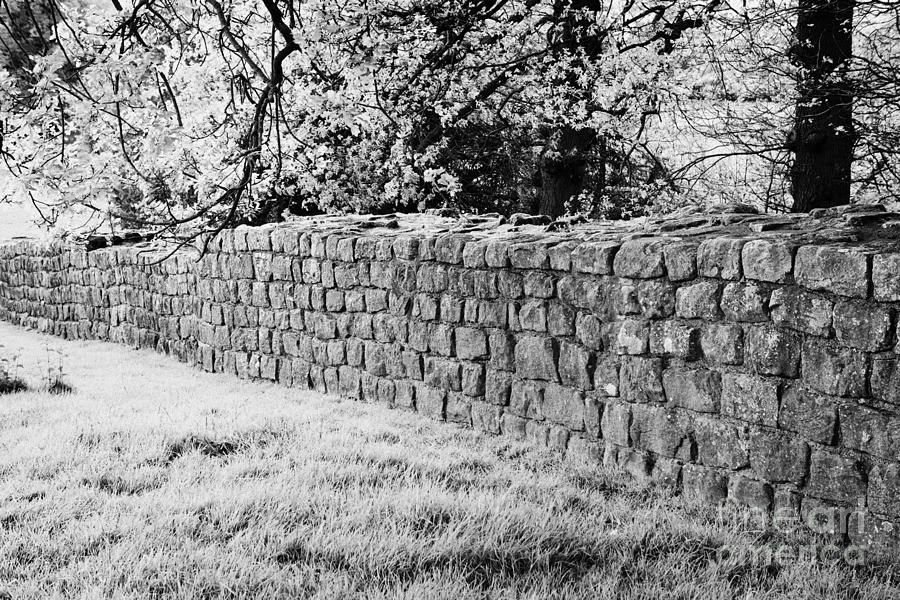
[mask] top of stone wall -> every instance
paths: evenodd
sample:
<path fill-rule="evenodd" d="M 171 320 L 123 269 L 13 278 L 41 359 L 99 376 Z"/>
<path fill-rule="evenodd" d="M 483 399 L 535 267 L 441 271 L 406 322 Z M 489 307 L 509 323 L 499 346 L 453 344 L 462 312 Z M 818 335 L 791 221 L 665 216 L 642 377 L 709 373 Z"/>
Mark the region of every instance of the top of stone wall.
<path fill-rule="evenodd" d="M 224 231 L 210 246 L 210 252 L 270 251 L 344 261 L 396 259 L 433 261 L 475 268 L 543 269 L 639 279 L 667 276 L 671 281 L 685 281 L 696 277 L 798 284 L 809 289 L 843 296 L 900 302 L 900 213 L 891 212 L 881 205 L 851 205 L 797 214 L 767 215 L 741 204 L 717 206 L 710 210 L 688 207 L 664 217 L 617 221 L 588 221 L 568 218 L 542 225 L 539 218 L 517 215 L 507 219 L 497 214 L 447 217 L 436 214 L 330 215 L 300 218 L 286 223 Z M 156 241 L 92 251 L 87 263 L 114 263 L 103 256 L 138 253 L 140 262 L 160 261 L 173 249 Z M 53 255 L 70 243 L 21 241 L 0 246 L 0 258 L 24 254 Z M 177 256 L 179 264 L 191 258 L 184 251 Z"/>

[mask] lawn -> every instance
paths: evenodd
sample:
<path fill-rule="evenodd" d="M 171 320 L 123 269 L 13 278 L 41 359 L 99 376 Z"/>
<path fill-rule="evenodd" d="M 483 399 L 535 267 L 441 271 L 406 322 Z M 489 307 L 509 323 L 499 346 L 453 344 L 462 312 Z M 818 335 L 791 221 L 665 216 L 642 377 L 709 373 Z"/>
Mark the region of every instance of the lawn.
<path fill-rule="evenodd" d="M 457 600 L 472 598 L 896 598 L 900 593 L 899 563 L 879 561 L 857 566 L 818 558 L 775 562 L 724 557 L 723 549 L 828 543 L 824 538 L 759 530 L 740 513 L 691 504 L 663 490 L 632 482 L 623 474 L 565 460 L 549 452 L 433 422 L 399 411 L 200 372 L 160 355 L 102 343 L 66 342 L 0 324 L 0 342 L 6 355 L 21 353 L 26 381 L 38 389 L 48 362 L 55 364 L 60 350 L 71 395 L 32 391 L 0 396 L 0 598 L 446 598 Z"/>

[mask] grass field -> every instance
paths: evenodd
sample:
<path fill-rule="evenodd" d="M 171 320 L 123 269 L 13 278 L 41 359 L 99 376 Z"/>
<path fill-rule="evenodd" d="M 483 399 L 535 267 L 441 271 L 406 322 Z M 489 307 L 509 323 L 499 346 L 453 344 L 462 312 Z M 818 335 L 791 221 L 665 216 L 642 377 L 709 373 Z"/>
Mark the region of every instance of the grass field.
<path fill-rule="evenodd" d="M 446 598 L 456 600 L 472 598 L 897 598 L 900 590 L 895 562 L 851 566 L 842 561 L 798 560 L 782 564 L 719 559 L 721 548 L 825 542 L 800 535 L 756 531 L 736 513 L 690 504 L 661 490 L 632 483 L 626 476 L 561 459 L 547 452 L 424 420 L 412 414 L 199 372 L 163 356 L 100 343 L 63 342 L 0 324 L 0 342 L 6 355 L 21 351 L 27 381 L 38 387 L 52 348 L 60 348 L 72 394 L 57 395 L 36 391 L 0 396 L 0 598 Z"/>

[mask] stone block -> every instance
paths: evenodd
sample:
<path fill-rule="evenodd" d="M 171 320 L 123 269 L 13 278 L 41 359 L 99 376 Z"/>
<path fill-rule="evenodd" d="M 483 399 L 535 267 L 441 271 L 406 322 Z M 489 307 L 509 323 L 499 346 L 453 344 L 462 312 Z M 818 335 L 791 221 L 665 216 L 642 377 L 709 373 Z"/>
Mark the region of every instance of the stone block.
<path fill-rule="evenodd" d="M 631 408 L 629 404 L 615 402 L 607 404 L 604 408 L 601 420 L 602 437 L 607 440 L 620 446 L 630 446 Z"/>
<path fill-rule="evenodd" d="M 890 335 L 892 322 L 892 313 L 890 309 L 879 305 L 857 301 L 843 301 L 834 305 L 833 322 L 837 340 L 840 344 L 871 352 L 886 350 L 890 347 L 891 343 Z M 900 279 L 900 274 L 894 275 Z"/>
<path fill-rule="evenodd" d="M 675 311 L 678 317 L 685 318 L 708 319 L 715 319 L 720 317 L 719 303 L 721 295 L 721 284 L 714 282 L 708 281 L 687 285 L 679 288 L 676 293 L 676 306 Z"/>
<path fill-rule="evenodd" d="M 727 373 L 722 375 L 722 395 L 721 410 L 722 414 L 745 422 L 773 427 L 777 424 L 779 405 L 780 380 L 739 373 Z"/>
<path fill-rule="evenodd" d="M 848 397 L 864 397 L 866 390 L 867 366 L 866 355 L 858 350 L 840 347 L 814 338 L 809 338 L 804 342 L 802 352 L 803 378 L 808 386 L 825 394 Z"/>
<path fill-rule="evenodd" d="M 613 273 L 613 260 L 620 246 L 619 242 L 598 241 L 600 242 L 584 242 L 575 247 L 572 253 L 572 267 L 575 272 L 605 275 Z"/>
<path fill-rule="evenodd" d="M 790 482 L 798 485 L 802 483 L 807 475 L 810 450 L 807 444 L 786 433 L 760 429 L 756 429 L 749 435 L 749 447 L 751 470 L 756 477 L 771 482 Z"/>
<path fill-rule="evenodd" d="M 650 330 L 650 352 L 654 354 L 662 354 L 687 360 L 694 360 L 698 358 L 700 353 L 700 329 L 690 323 L 670 320 L 665 320 L 651 323 Z"/>
<path fill-rule="evenodd" d="M 778 421 L 778 427 L 784 430 L 796 432 L 804 439 L 822 444 L 830 445 L 835 443 L 837 419 L 837 403 L 835 399 L 806 388 L 798 384 L 794 384 L 783 390 Z"/>
<path fill-rule="evenodd" d="M 792 280 L 793 259 L 796 248 L 787 243 L 773 239 L 760 239 L 747 242 L 742 249 L 742 261 L 744 276 L 748 279 L 777 283 L 783 283 Z"/>
<path fill-rule="evenodd" d="M 538 379 L 550 381 L 559 381 L 556 366 L 556 353 L 554 340 L 549 338 L 533 336 L 522 336 L 517 339 L 514 352 L 516 372 L 520 377 L 528 379 Z"/>
<path fill-rule="evenodd" d="M 633 355 L 645 354 L 648 350 L 649 342 L 649 322 L 636 319 L 624 319 L 604 326 L 608 331 L 609 342 L 608 346 L 616 353 L 622 355 L 626 354 Z"/>
<path fill-rule="evenodd" d="M 488 345 L 487 336 L 483 330 L 467 327 L 460 327 L 455 330 L 456 354 L 459 358 L 467 360 L 480 359 L 488 356 Z"/>
<path fill-rule="evenodd" d="M 630 437 L 633 446 L 650 451 L 658 455 L 688 461 L 692 460 L 694 447 L 693 442 L 693 423 L 691 417 L 683 411 L 665 408 L 661 406 L 644 404 L 632 406 L 632 417 L 630 429 Z"/>
<path fill-rule="evenodd" d="M 447 394 L 445 407 L 446 419 L 449 422 L 471 427 L 472 425 L 472 400 L 468 397 L 461 394 L 451 392 Z"/>
<path fill-rule="evenodd" d="M 740 280 L 742 275 L 741 262 L 741 251 L 747 240 L 721 237 L 704 241 L 699 246 L 697 256 L 698 272 L 700 276 L 731 280 Z"/>
<path fill-rule="evenodd" d="M 694 242 L 678 242 L 676 243 L 669 243 L 664 246 L 664 259 L 667 273 L 669 280 L 674 282 L 690 280 L 695 278 L 697 273 L 696 260 L 698 243 Z"/>
<path fill-rule="evenodd" d="M 900 404 L 900 361 L 896 354 L 882 354 L 872 356 L 871 391 L 873 396 L 879 400 L 894 404 Z"/>
<path fill-rule="evenodd" d="M 900 271 L 900 253 L 877 253 L 873 258 L 872 272 L 873 294 L 875 299 L 880 301 L 895 302 L 900 301 L 900 277 L 897 276 Z"/>
<path fill-rule="evenodd" d="M 663 246 L 659 240 L 648 238 L 629 240 L 623 243 L 615 255 L 613 264 L 615 274 L 622 277 L 635 278 L 651 278 L 660 277 L 665 274 Z"/>
<path fill-rule="evenodd" d="M 768 310 L 770 298 L 770 294 L 768 290 L 760 285 L 739 283 L 729 283 L 723 288 L 721 300 L 721 309 L 728 320 L 743 322 L 758 322 L 768 320 Z"/>
<path fill-rule="evenodd" d="M 748 327 L 746 334 L 746 361 L 753 372 L 761 374 L 789 377 L 797 377 L 799 373 L 801 350 L 801 340 L 799 335 L 790 331 L 771 326 L 760 325 Z"/>
<path fill-rule="evenodd" d="M 900 465 L 895 463 L 876 464 L 868 474 L 868 505 L 871 510 L 876 513 L 893 517 L 900 517 Z"/>
<path fill-rule="evenodd" d="M 816 246 L 808 245 L 798 248 L 795 263 L 795 278 L 797 283 L 811 290 L 820 290 L 843 296 L 862 298 L 867 298 L 870 278 L 869 269 L 869 256 L 861 250 L 840 246 Z"/>
<path fill-rule="evenodd" d="M 737 505 L 763 511 L 767 513 L 773 508 L 773 491 L 772 486 L 764 482 L 757 481 L 738 475 L 734 475 L 729 479 L 728 486 L 728 493 L 729 501 Z"/>
<path fill-rule="evenodd" d="M 578 431 L 584 430 L 584 392 L 552 383 L 545 386 L 543 397 L 542 410 L 545 418 L 555 423 L 566 426 L 569 430 Z"/>
<path fill-rule="evenodd" d="M 445 358 L 433 357 L 425 357 L 424 381 L 429 386 L 445 390 L 449 390 L 460 391 L 462 383 L 461 376 L 461 367 L 459 363 L 454 360 Z M 367 350 L 367 361 L 368 359 L 368 348 Z"/>
<path fill-rule="evenodd" d="M 471 403 L 471 415 L 473 424 L 475 429 L 486 433 L 497 434 L 501 433 L 501 420 L 503 416 L 502 408 L 491 404 L 476 401 Z"/>
<path fill-rule="evenodd" d="M 519 323 L 522 329 L 530 331 L 543 332 L 547 332 L 547 307 L 546 302 L 539 300 L 532 300 L 522 304 L 519 311 Z"/>
<path fill-rule="evenodd" d="M 549 269 L 550 265 L 548 245 L 542 242 L 528 242 L 526 243 L 519 243 L 510 245 L 508 250 L 509 260 L 514 268 L 523 269 Z"/>
<path fill-rule="evenodd" d="M 445 415 L 446 391 L 422 384 L 418 384 L 415 389 L 415 407 L 418 412 L 427 417 L 438 420 L 445 420 Z"/>
<path fill-rule="evenodd" d="M 565 385 L 581 390 L 589 390 L 593 389 L 592 374 L 592 356 L 589 352 L 579 345 L 564 341 L 559 343 L 559 354 L 558 371 L 561 382 Z"/>
<path fill-rule="evenodd" d="M 500 406 L 507 406 L 510 402 L 510 391 L 513 380 L 511 375 L 507 372 L 494 370 L 489 368 L 486 372 L 485 383 L 485 398 L 487 402 Z"/>
<path fill-rule="evenodd" d="M 742 327 L 738 325 L 707 324 L 703 327 L 700 337 L 700 346 L 703 356 L 712 363 L 731 365 L 741 364 L 744 359 L 744 332 Z"/>
<path fill-rule="evenodd" d="M 637 297 L 640 310 L 643 316 L 650 319 L 659 319 L 673 316 L 675 309 L 675 288 L 668 281 L 661 279 L 641 281 L 637 285 Z"/>
<path fill-rule="evenodd" d="M 538 382 L 525 380 L 516 380 L 512 382 L 511 389 L 509 393 L 509 412 L 518 416 L 536 420 L 543 420 L 544 417 L 542 408 L 544 384 Z"/>
<path fill-rule="evenodd" d="M 690 499 L 706 504 L 718 504 L 726 500 L 727 494 L 727 487 L 728 481 L 725 475 L 714 469 L 697 465 L 687 464 L 682 467 L 682 483 L 685 496 Z"/>
<path fill-rule="evenodd" d="M 850 505 L 856 505 L 860 501 L 864 503 L 867 490 L 867 486 L 863 466 L 858 460 L 822 449 L 813 452 L 810 462 L 809 482 L 806 489 L 808 495 L 814 497 Z"/>
<path fill-rule="evenodd" d="M 722 391 L 722 382 L 720 373 L 710 370 L 673 367 L 663 371 L 663 385 L 669 406 L 684 408 L 696 412 L 718 412 Z"/>
<path fill-rule="evenodd" d="M 485 393 L 485 369 L 483 364 L 466 362 L 462 364 L 462 392 L 467 396 L 474 397 L 483 396 Z"/>
<path fill-rule="evenodd" d="M 575 320 L 575 332 L 577 340 L 582 344 L 591 350 L 598 351 L 603 348 L 602 325 L 600 319 L 593 315 L 582 313 L 578 313 Z"/>
<path fill-rule="evenodd" d="M 631 402 L 644 403 L 648 402 L 657 403 L 665 402 L 666 398 L 662 377 L 663 363 L 661 359 L 655 358 L 627 357 L 623 359 L 620 371 L 620 393 L 624 400 Z"/>
<path fill-rule="evenodd" d="M 900 459 L 900 417 L 889 412 L 851 402 L 845 402 L 838 408 L 838 413 L 840 428 L 840 441 L 842 447 L 854 449 L 881 458 L 896 460 Z"/>
<path fill-rule="evenodd" d="M 772 310 L 772 320 L 775 324 L 818 336 L 826 337 L 830 335 L 832 321 L 833 303 L 825 297 L 794 287 L 777 289 L 773 291 L 770 302 L 770 306 Z"/>
<path fill-rule="evenodd" d="M 697 459 L 701 464 L 711 467 L 725 468 L 731 470 L 739 470 L 749 466 L 749 452 L 746 440 L 741 439 L 736 428 L 723 420 L 711 417 L 698 417 L 694 423 L 694 438 L 696 443 Z"/>

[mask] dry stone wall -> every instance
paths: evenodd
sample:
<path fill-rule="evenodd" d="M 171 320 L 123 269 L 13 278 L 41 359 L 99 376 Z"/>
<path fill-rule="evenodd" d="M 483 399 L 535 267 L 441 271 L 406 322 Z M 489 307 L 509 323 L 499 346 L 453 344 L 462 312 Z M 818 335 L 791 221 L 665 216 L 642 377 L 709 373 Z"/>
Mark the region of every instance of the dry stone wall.
<path fill-rule="evenodd" d="M 683 214 L 663 221 L 542 227 L 509 225 L 490 217 L 454 220 L 431 217 L 317 218 L 281 226 L 227 231 L 214 240 L 203 259 L 183 251 L 164 261 L 164 251 L 148 245 L 87 251 L 58 244 L 16 243 L 0 248 L 0 318 L 68 338 L 107 340 L 160 350 L 205 369 L 373 401 L 624 467 L 636 477 L 651 478 L 712 502 L 727 500 L 771 511 L 865 516 L 865 534 L 890 535 L 900 518 L 900 378 L 896 323 L 900 297 L 900 247 L 893 239 L 896 216 L 877 207 L 788 217 L 762 217 L 739 207 L 711 214 Z"/>

